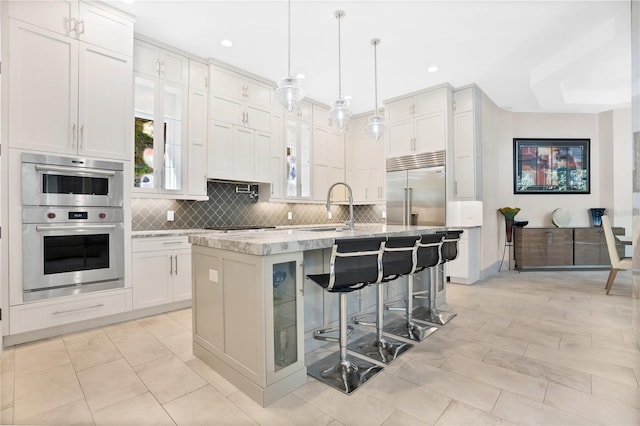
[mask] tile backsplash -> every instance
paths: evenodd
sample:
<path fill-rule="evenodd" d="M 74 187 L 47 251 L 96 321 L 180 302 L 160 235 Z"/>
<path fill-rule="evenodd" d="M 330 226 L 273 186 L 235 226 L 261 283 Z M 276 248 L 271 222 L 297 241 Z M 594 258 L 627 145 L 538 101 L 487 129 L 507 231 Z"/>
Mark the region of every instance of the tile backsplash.
<path fill-rule="evenodd" d="M 133 198 L 132 203 L 132 231 L 183 229 L 193 229 L 207 227 L 246 226 L 274 226 L 342 223 L 348 219 L 349 211 L 348 206 L 332 205 L 332 219 L 328 221 L 325 204 L 301 204 L 295 203 L 257 202 L 248 194 L 236 194 L 236 187 L 246 189 L 246 185 L 209 181 L 207 187 L 209 201 Z M 354 206 L 354 218 L 356 223 L 383 223 L 382 215 L 383 205 Z M 175 221 L 167 222 L 166 217 L 169 210 L 175 211 Z M 287 212 L 292 212 L 292 220 L 287 220 Z M 258 190 L 258 185 L 252 185 L 251 189 Z"/>

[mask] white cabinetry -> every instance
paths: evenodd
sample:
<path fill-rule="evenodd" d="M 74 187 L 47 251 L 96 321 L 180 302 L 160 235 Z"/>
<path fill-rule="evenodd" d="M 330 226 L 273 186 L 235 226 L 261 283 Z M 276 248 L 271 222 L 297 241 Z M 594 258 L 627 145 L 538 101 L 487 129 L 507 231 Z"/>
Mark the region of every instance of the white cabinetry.
<path fill-rule="evenodd" d="M 137 238 L 132 239 L 132 272 L 133 308 L 137 309 L 191 299 L 191 249 L 186 236 L 173 237 Z"/>
<path fill-rule="evenodd" d="M 207 178 L 236 179 L 246 181 L 269 181 L 269 168 L 264 165 L 264 156 L 270 148 L 272 125 L 271 111 L 272 101 L 272 87 L 262 82 L 216 65 L 210 65 L 211 84 L 209 99 L 209 127 L 207 161 Z"/>
<path fill-rule="evenodd" d="M 193 246 L 194 294 L 193 316 L 194 320 L 194 354 L 262 406 L 268 405 L 306 382 L 306 369 L 304 364 L 302 274 L 302 252 L 259 256 L 199 246 Z"/>
<path fill-rule="evenodd" d="M 347 182 L 351 185 L 354 192 L 354 202 L 363 204 L 383 202 L 385 198 L 384 175 L 385 171 L 384 158 L 384 137 L 378 142 L 373 141 L 366 132 L 365 127 L 368 121 L 368 116 L 363 116 L 351 120 L 347 137 L 347 155 L 346 159 L 347 177 Z"/>
<path fill-rule="evenodd" d="M 314 104 L 312 108 L 313 114 L 312 159 L 313 164 L 312 171 L 313 190 L 312 192 L 314 201 L 326 201 L 327 191 L 333 183 L 345 181 L 345 134 L 331 128 L 328 118 L 328 109 Z M 332 200 L 339 202 L 343 202 L 347 200 L 347 192 L 344 186 L 338 186 L 332 190 Z"/>
<path fill-rule="evenodd" d="M 132 305 L 131 288 L 78 295 L 62 298 L 56 298 L 41 302 L 28 303 L 10 307 L 10 331 L 11 335 L 63 325 L 131 311 Z"/>
<path fill-rule="evenodd" d="M 134 62 L 134 69 L 138 72 L 160 78 L 167 81 L 186 86 L 189 82 L 189 61 L 186 57 L 146 42 L 137 39 L 135 43 Z"/>
<path fill-rule="evenodd" d="M 476 282 L 480 279 L 480 261 L 481 227 L 470 227 L 468 228 L 456 228 L 464 230 L 458 243 L 458 256 L 452 261 L 446 263 L 446 275 L 451 282 L 465 284 L 472 284 Z"/>
<path fill-rule="evenodd" d="M 449 86 L 441 86 L 409 96 L 388 101 L 385 105 L 386 119 L 388 128 L 387 133 L 387 157 L 396 157 L 420 153 L 441 151 L 446 149 L 448 136 L 448 118 L 451 107 L 451 90 Z"/>
<path fill-rule="evenodd" d="M 10 147 L 67 154 L 126 160 L 130 158 L 132 102 L 132 61 L 133 23 L 129 17 L 100 5 L 74 2 L 54 1 L 50 2 L 9 2 L 9 26 L 8 41 L 10 58 L 8 75 L 9 87 L 8 129 Z"/>
<path fill-rule="evenodd" d="M 480 91 L 473 86 L 455 91 L 453 95 L 454 103 L 454 150 L 454 197 L 458 200 L 476 200 L 482 198 L 481 164 L 481 147 L 482 141 L 480 112 Z"/>
<path fill-rule="evenodd" d="M 207 121 L 207 101 L 208 67 L 206 64 L 193 60 L 189 60 L 189 96 L 188 119 L 188 147 L 187 170 L 188 181 L 187 182 L 187 194 L 196 197 L 206 197 L 207 193 L 206 168 L 206 151 Z"/>

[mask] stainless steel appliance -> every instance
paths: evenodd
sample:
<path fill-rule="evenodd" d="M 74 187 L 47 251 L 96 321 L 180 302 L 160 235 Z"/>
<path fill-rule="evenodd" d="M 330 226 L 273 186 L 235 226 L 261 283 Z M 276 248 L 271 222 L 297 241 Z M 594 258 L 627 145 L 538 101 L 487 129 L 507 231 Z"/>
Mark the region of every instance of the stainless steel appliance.
<path fill-rule="evenodd" d="M 22 206 L 102 206 L 123 207 L 123 166 L 122 162 L 116 162 L 78 158 L 51 156 L 39 154 L 22 153 Z"/>
<path fill-rule="evenodd" d="M 404 225 L 444 226 L 446 218 L 445 165 L 445 151 L 407 156 L 387 159 L 386 165 L 387 169 L 386 191 L 387 209 L 387 224 Z"/>
<path fill-rule="evenodd" d="M 23 298 L 25 302 L 61 296 L 115 288 L 124 287 L 124 234 L 123 209 L 111 207 L 44 207 L 24 206 L 23 211 Z"/>

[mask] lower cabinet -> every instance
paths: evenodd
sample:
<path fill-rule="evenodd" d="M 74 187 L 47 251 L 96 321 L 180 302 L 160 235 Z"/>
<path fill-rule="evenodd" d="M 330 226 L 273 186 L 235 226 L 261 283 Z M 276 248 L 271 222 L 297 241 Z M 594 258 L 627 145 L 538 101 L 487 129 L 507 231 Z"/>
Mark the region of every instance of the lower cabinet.
<path fill-rule="evenodd" d="M 10 331 L 11 335 L 63 325 L 131 311 L 131 289 L 126 288 L 101 292 L 97 292 L 52 299 L 40 302 L 28 303 L 10 307 Z"/>
<path fill-rule="evenodd" d="M 194 354 L 258 403 L 265 406 L 280 398 L 306 382 L 306 371 L 303 347 L 302 252 L 259 256 L 193 245 L 194 301 L 193 311 L 194 325 Z"/>
<path fill-rule="evenodd" d="M 191 248 L 186 236 L 173 237 L 133 238 L 132 245 L 133 309 L 137 309 L 191 299 Z"/>
<path fill-rule="evenodd" d="M 463 230 L 458 243 L 458 255 L 455 259 L 445 264 L 447 278 L 450 282 L 465 284 L 472 284 L 478 281 L 480 277 L 481 230 L 480 226 L 473 228 L 458 228 Z"/>
<path fill-rule="evenodd" d="M 602 228 L 524 228 L 514 227 L 514 257 L 517 269 L 560 268 L 610 268 L 610 263 L 607 246 Z M 624 228 L 614 228 L 614 234 L 624 235 Z"/>

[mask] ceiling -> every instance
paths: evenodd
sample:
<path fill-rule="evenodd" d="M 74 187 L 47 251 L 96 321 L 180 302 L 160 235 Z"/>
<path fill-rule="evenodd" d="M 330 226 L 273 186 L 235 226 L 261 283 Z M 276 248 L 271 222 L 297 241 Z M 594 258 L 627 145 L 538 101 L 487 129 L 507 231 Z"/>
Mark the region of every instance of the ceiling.
<path fill-rule="evenodd" d="M 328 104 L 338 98 L 338 23 L 333 13 L 340 8 L 346 12 L 341 24 L 342 95 L 350 95 L 354 114 L 374 109 L 374 68 L 372 38 L 378 38 L 378 96 L 380 105 L 384 100 L 443 83 L 457 87 L 475 83 L 501 108 L 525 112 L 598 112 L 629 106 L 631 94 L 630 1 L 328 1 L 292 0 L 291 5 L 291 63 L 294 74 L 304 73 L 303 86 L 309 98 Z M 204 58 L 213 58 L 274 81 L 287 75 L 287 1 L 190 1 L 112 0 L 106 2 L 136 16 L 136 32 Z M 234 45 L 227 49 L 219 44 L 222 39 L 231 39 Z M 426 71 L 435 64 L 440 70 L 431 74 Z"/>

